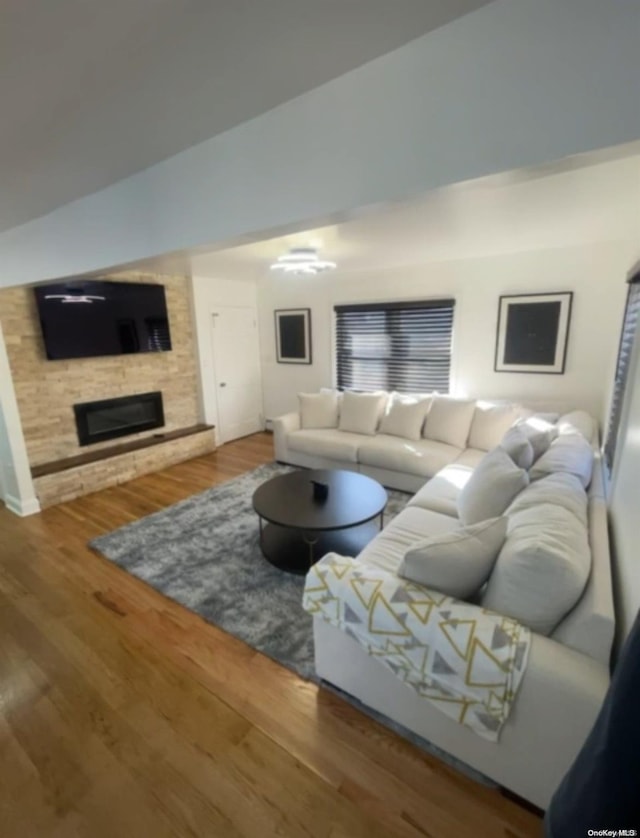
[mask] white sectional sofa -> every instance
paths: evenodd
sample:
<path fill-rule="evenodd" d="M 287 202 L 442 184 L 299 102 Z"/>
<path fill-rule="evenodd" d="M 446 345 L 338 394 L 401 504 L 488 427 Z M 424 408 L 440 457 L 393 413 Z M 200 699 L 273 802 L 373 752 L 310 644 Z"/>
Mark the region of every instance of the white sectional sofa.
<path fill-rule="evenodd" d="M 527 668 L 512 710 L 497 743 L 489 742 L 447 717 L 411 689 L 344 632 L 319 617 L 314 618 L 316 668 L 319 676 L 403 725 L 543 809 L 588 734 L 609 685 L 609 660 L 615 627 L 605 499 L 596 424 L 582 413 L 572 413 L 557 424 L 562 436 L 526 470 L 528 484 L 506 508 L 507 536 L 489 579 L 474 601 L 480 611 L 485 607 L 521 621 L 533 630 Z M 282 416 L 274 422 L 276 459 L 285 463 L 314 468 L 348 468 L 368 474 L 389 487 L 416 493 L 406 506 L 356 558 L 356 562 L 397 575 L 407 550 L 424 539 L 459 529 L 460 494 L 489 450 L 500 444 L 509 428 L 532 413 L 520 405 L 496 405 L 430 397 L 419 399 L 426 411 L 416 438 L 416 422 L 397 422 L 394 433 L 379 433 L 391 427 L 386 396 L 373 432 L 360 433 L 331 426 L 336 416 L 314 414 L 314 410 Z M 530 559 L 536 555 L 538 534 L 543 557 L 561 555 L 559 566 L 550 565 L 548 583 L 540 575 L 543 564 Z M 562 589 L 568 587 L 571 606 L 563 612 Z M 326 427 L 308 427 L 310 418 Z M 565 537 L 573 542 L 557 548 Z"/>
<path fill-rule="evenodd" d="M 399 422 L 391 426 L 385 423 L 384 411 L 389 399 L 384 397 L 379 408 L 380 418 L 374 432 L 363 433 L 343 429 L 340 401 L 335 415 L 316 416 L 316 411 L 311 410 L 310 426 L 306 426 L 301 411 L 292 412 L 273 420 L 275 454 L 278 461 L 310 468 L 339 468 L 353 470 L 369 475 L 387 487 L 414 493 L 446 465 L 456 462 L 473 468 L 488 450 L 498 444 L 504 433 L 526 411 L 517 405 L 488 403 L 424 395 L 419 398 L 424 410 L 421 422 L 419 411 L 412 421 Z M 314 409 L 313 398 L 321 394 L 304 394 L 303 409 L 309 402 Z M 385 432 L 388 427 L 393 430 L 405 430 L 409 437 Z M 402 397 L 398 397 L 397 407 L 402 408 Z M 414 432 L 415 426 L 419 426 L 419 435 Z M 406 396 L 409 409 L 412 404 Z"/>

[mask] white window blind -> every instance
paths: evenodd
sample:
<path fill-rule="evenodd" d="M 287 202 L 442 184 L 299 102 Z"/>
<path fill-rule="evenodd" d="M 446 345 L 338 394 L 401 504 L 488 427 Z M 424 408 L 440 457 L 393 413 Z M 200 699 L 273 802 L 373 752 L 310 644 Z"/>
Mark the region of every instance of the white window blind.
<path fill-rule="evenodd" d="M 605 459 L 609 472 L 613 466 L 624 398 L 628 377 L 632 351 L 640 314 L 640 272 L 630 280 L 618 354 L 613 392 L 611 402 L 604 449 Z"/>
<path fill-rule="evenodd" d="M 446 300 L 335 306 L 336 330 L 337 383 L 339 388 L 369 391 L 381 389 L 403 392 L 449 392 L 454 300 Z"/>

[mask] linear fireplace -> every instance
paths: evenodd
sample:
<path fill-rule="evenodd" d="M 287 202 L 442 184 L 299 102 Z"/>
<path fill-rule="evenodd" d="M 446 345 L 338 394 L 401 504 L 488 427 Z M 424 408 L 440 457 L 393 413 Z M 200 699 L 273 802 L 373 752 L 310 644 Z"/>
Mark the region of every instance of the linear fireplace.
<path fill-rule="evenodd" d="M 142 394 L 78 404 L 74 405 L 74 410 L 79 443 L 83 446 L 164 426 L 164 416 L 161 391 L 156 391 Z"/>

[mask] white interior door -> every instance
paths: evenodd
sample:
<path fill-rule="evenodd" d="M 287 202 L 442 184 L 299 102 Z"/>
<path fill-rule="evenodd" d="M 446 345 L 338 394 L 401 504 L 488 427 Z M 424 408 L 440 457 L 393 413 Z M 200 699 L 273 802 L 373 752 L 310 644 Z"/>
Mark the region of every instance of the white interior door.
<path fill-rule="evenodd" d="M 262 395 L 261 372 L 256 311 L 249 307 L 218 307 L 212 314 L 213 359 L 217 400 L 218 430 L 218 439 L 222 443 L 262 430 Z"/>

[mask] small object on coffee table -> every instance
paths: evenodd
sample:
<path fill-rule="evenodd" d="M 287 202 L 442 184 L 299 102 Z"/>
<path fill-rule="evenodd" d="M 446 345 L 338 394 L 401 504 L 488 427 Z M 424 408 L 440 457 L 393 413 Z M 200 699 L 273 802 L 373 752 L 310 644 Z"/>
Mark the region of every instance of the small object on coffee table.
<path fill-rule="evenodd" d="M 316 480 L 310 480 L 313 487 L 313 496 L 314 500 L 319 501 L 324 501 L 328 498 L 329 492 L 329 484 Z"/>
<path fill-rule="evenodd" d="M 355 557 L 382 527 L 384 510 L 388 499 L 385 489 L 373 479 L 361 474 L 345 470 L 300 470 L 273 478 L 260 486 L 253 495 L 253 507 L 259 517 L 260 535 L 260 546 L 265 558 L 278 568 L 295 573 L 306 573 L 312 565 L 330 551 Z M 315 491 L 309 492 L 309 482 L 327 485 L 327 497 L 320 503 L 315 497 Z"/>

